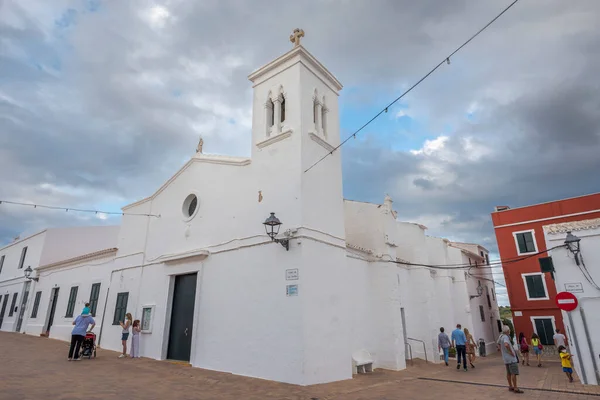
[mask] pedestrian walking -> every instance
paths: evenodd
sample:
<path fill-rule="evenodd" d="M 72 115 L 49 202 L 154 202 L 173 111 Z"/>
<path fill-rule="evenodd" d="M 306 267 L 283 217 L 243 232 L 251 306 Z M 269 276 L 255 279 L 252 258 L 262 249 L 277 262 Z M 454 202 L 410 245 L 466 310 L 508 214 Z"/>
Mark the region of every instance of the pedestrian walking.
<path fill-rule="evenodd" d="M 89 313 L 89 310 L 84 310 L 81 315 L 77 316 L 75 320 L 72 324 L 75 327 L 72 329 L 71 342 L 68 355 L 68 361 L 80 361 L 79 352 L 82 344 L 85 338 L 89 326 L 91 325 L 90 332 L 95 326 L 95 321 Z"/>
<path fill-rule="evenodd" d="M 466 352 L 471 368 L 475 368 L 474 364 L 472 363 L 475 361 L 477 344 L 467 328 L 466 329 L 465 327 L 464 332 L 466 339 Z"/>
<path fill-rule="evenodd" d="M 538 362 L 538 367 L 542 367 L 541 360 L 541 359 L 543 351 L 543 346 L 541 343 L 539 336 L 535 333 L 533 333 L 532 336 L 531 341 L 531 345 L 533 348 L 533 350 Z"/>
<path fill-rule="evenodd" d="M 523 391 L 518 388 L 517 379 L 519 372 L 519 361 L 515 351 L 512 346 L 510 338 L 510 328 L 504 324 L 502 331 L 502 333 L 498 340 L 498 345 L 502 355 L 506 370 L 506 375 L 509 387 L 509 391 L 516 393 L 523 393 Z"/>
<path fill-rule="evenodd" d="M 522 356 L 522 362 L 524 366 L 525 364 L 529 367 L 529 345 L 528 345 L 526 337 L 522 331 L 519 335 L 519 340 L 520 352 Z"/>
<path fill-rule="evenodd" d="M 567 341 L 565 335 L 560 332 L 560 329 L 556 329 L 556 333 L 553 337 L 555 346 L 558 348 L 561 346 L 565 347 L 566 349 L 567 345 Z"/>
<path fill-rule="evenodd" d="M 448 336 L 445 332 L 444 326 L 440 328 L 440 333 L 438 336 L 438 351 L 442 350 L 443 352 L 445 364 L 447 367 L 449 364 L 449 350 L 451 346 L 450 338 Z"/>
<path fill-rule="evenodd" d="M 462 357 L 463 367 L 466 372 L 467 370 L 466 345 L 467 341 L 466 337 L 464 333 L 460 324 L 457 324 L 456 329 L 453 331 L 451 336 L 452 340 L 452 346 L 456 349 L 457 363 L 457 369 L 460 369 L 461 365 L 461 359 Z"/>

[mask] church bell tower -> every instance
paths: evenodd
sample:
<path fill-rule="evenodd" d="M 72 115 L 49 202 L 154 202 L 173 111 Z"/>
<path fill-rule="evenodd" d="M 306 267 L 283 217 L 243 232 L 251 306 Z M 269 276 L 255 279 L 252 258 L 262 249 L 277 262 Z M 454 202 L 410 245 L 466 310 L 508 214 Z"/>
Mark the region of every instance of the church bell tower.
<path fill-rule="evenodd" d="M 299 363 L 293 367 L 298 374 L 293 383 L 308 385 L 348 379 L 352 378 L 352 367 L 350 343 L 351 328 L 347 287 L 339 281 L 347 272 L 347 263 L 342 182 L 341 153 L 333 150 L 340 142 L 338 95 L 343 86 L 320 62 L 300 44 L 305 32 L 297 28 L 289 38 L 293 45 L 291 50 L 250 74 L 249 79 L 253 84 L 252 166 L 255 170 L 260 188 L 266 187 L 273 188 L 272 193 L 265 193 L 264 211 L 274 212 L 286 222 L 286 227 L 294 229 L 289 251 L 281 265 L 282 270 L 297 265 L 299 279 L 293 282 L 297 285 L 297 297 L 284 303 L 298 328 L 296 338 L 290 340 L 300 345 L 295 356 Z"/>
<path fill-rule="evenodd" d="M 277 176 L 273 169 L 289 171 L 281 185 L 296 185 L 302 191 L 293 196 L 302 198 L 302 223 L 325 231 L 340 238 L 344 237 L 341 153 L 333 150 L 340 142 L 338 97 L 343 85 L 300 43 L 305 33 L 300 29 L 295 29 L 289 38 L 293 45 L 291 50 L 250 74 L 249 79 L 253 84 L 252 159 L 259 169 L 263 167 L 267 176 Z M 317 165 L 312 166 L 327 154 L 330 154 Z"/>

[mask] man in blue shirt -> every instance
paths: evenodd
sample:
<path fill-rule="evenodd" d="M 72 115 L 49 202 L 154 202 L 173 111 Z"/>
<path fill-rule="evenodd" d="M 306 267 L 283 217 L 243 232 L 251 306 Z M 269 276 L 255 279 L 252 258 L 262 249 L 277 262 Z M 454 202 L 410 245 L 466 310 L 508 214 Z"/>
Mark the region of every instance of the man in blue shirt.
<path fill-rule="evenodd" d="M 457 324 L 456 328 L 452 333 L 451 337 L 453 346 L 456 350 L 457 362 L 457 369 L 460 369 L 461 359 L 462 357 L 464 370 L 467 371 L 466 345 L 466 337 L 464 333 L 460 324 Z"/>

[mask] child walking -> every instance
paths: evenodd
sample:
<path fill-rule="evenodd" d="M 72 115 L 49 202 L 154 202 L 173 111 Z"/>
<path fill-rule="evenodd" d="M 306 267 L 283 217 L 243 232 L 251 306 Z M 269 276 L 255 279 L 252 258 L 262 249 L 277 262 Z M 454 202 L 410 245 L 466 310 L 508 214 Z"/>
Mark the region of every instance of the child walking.
<path fill-rule="evenodd" d="M 565 347 L 561 345 L 558 349 L 560 355 L 563 372 L 565 372 L 568 378 L 570 383 L 574 382 L 573 376 L 572 375 L 573 371 L 571 361 L 571 356 L 567 351 Z"/>
<path fill-rule="evenodd" d="M 140 326 L 140 320 L 136 320 L 133 322 L 132 329 L 132 335 L 131 350 L 130 357 L 133 358 L 139 358 L 139 341 L 141 329 Z"/>

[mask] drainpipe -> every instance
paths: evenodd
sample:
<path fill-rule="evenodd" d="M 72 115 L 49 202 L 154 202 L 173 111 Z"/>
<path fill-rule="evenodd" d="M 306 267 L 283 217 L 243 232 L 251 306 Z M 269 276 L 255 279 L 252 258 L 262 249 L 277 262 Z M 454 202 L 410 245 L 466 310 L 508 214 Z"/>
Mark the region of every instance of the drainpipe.
<path fill-rule="evenodd" d="M 596 384 L 599 385 L 600 383 L 600 374 L 594 352 L 592 344 L 590 337 L 588 328 L 583 307 L 580 307 L 580 311 L 587 342 L 589 349 L 596 378 Z"/>
<path fill-rule="evenodd" d="M 110 289 L 110 285 L 112 281 L 112 278 L 114 271 L 111 271 L 110 279 L 109 279 L 107 291 L 105 299 L 105 302 L 102 317 L 100 331 L 98 337 L 98 347 L 100 347 L 102 335 L 102 330 L 103 332 L 105 318 L 106 314 L 106 310 L 107 302 L 109 297 Z"/>

